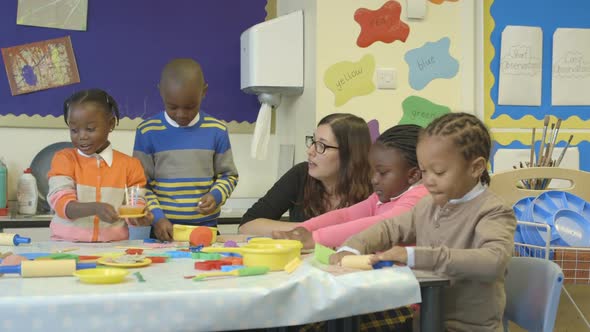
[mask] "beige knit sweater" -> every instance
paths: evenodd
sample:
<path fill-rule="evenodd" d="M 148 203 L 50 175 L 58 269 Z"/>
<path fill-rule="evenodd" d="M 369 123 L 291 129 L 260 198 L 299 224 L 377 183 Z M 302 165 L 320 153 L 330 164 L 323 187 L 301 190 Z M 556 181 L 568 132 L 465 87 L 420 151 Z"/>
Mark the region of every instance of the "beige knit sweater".
<path fill-rule="evenodd" d="M 511 208 L 496 195 L 487 189 L 482 193 L 468 202 L 449 204 L 439 207 L 434 204 L 431 196 L 424 197 L 409 213 L 383 221 L 348 239 L 343 245 L 359 250 L 362 255 L 386 250 L 397 244 L 416 243 L 414 268 L 424 270 L 432 270 L 451 279 L 451 286 L 444 289 L 443 294 L 445 331 L 502 331 L 502 317 L 506 302 L 504 284 L 507 263 L 512 254 L 516 220 Z"/>

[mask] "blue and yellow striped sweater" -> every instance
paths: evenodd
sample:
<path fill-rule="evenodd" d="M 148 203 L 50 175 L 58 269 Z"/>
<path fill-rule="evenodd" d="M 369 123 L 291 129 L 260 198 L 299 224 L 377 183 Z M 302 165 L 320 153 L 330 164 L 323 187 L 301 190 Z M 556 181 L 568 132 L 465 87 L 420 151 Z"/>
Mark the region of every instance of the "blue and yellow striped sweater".
<path fill-rule="evenodd" d="M 200 120 L 192 127 L 174 127 L 167 122 L 163 111 L 141 123 L 137 128 L 133 155 L 142 162 L 148 183 L 148 206 L 154 215 L 156 221 L 165 217 L 173 223 L 194 224 L 216 226 L 221 206 L 232 193 L 238 181 L 238 174 L 234 163 L 227 129 L 223 123 L 210 115 L 200 112 Z M 195 209 L 201 197 L 210 192 L 215 197 L 218 207 L 212 215 L 200 215 Z"/>

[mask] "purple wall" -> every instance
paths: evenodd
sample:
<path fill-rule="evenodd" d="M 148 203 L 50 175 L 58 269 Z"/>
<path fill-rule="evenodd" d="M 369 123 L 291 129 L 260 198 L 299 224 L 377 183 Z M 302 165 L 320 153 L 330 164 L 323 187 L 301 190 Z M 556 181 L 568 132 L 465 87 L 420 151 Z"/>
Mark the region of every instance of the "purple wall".
<path fill-rule="evenodd" d="M 237 1 L 233 0 L 123 0 L 89 0 L 87 31 L 83 32 L 16 25 L 17 0 L 0 1 L 0 48 L 70 35 L 82 83 L 12 97 L 5 70 L 0 68 L 0 115 L 13 114 L 33 114 L 61 116 L 63 100 L 74 91 L 92 87 L 104 88 L 120 103 L 122 116 L 146 118 L 164 109 L 157 88 L 160 70 L 168 60 L 178 57 L 191 57 L 201 62 L 210 89 L 202 105 L 203 110 L 221 119 L 254 122 L 259 107 L 256 97 L 241 92 L 239 78 L 239 38 L 241 33 L 249 27 L 264 20 L 266 0 Z"/>

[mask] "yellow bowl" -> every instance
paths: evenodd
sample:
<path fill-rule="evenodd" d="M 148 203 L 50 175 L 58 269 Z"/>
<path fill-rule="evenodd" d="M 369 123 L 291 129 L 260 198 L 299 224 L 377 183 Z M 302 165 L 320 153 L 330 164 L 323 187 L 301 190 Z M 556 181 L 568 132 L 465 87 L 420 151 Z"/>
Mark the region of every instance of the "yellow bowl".
<path fill-rule="evenodd" d="M 195 226 L 175 224 L 173 226 L 173 240 L 176 241 L 188 242 L 190 237 L 191 232 L 196 228 L 199 227 L 207 227 L 205 226 Z M 211 231 L 213 236 L 212 240 L 212 244 L 216 242 L 217 234 L 217 228 L 213 227 L 208 227 Z"/>
<path fill-rule="evenodd" d="M 303 248 L 303 244 L 299 241 L 295 240 L 281 239 L 274 239 L 263 237 L 259 237 L 257 238 L 253 238 L 248 241 L 248 244 L 256 244 L 269 245 L 277 247 L 291 247 L 296 248 L 300 250 Z"/>
<path fill-rule="evenodd" d="M 288 246 L 278 244 L 258 243 L 251 243 L 239 248 L 231 248 L 209 247 L 201 249 L 204 252 L 229 252 L 238 253 L 243 256 L 243 262 L 245 266 L 265 266 L 274 271 L 284 270 L 286 265 L 294 259 L 300 257 L 300 246 L 298 247 L 292 245 Z"/>
<path fill-rule="evenodd" d="M 93 269 L 88 269 L 78 270 L 73 273 L 73 275 L 79 278 L 80 282 L 92 284 L 111 284 L 123 282 L 125 278 L 129 273 L 126 269 L 112 268 L 97 268 Z"/>

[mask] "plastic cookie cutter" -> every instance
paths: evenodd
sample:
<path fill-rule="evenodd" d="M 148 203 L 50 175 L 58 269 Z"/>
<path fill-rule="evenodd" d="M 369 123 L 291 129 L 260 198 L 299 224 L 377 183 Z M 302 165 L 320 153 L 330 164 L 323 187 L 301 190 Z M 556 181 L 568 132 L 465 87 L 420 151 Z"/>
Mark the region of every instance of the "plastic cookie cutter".
<path fill-rule="evenodd" d="M 148 256 L 146 257 L 152 261 L 152 263 L 165 263 L 169 257 L 167 256 Z"/>
<path fill-rule="evenodd" d="M 302 262 L 300 258 L 298 257 L 296 257 L 284 266 L 286 267 L 284 268 L 287 273 L 290 274 L 293 272 L 300 266 Z"/>
<path fill-rule="evenodd" d="M 222 266 L 227 265 L 231 265 L 231 263 L 222 261 L 220 260 L 210 260 L 212 261 L 196 262 L 194 265 L 196 270 L 217 270 L 221 269 Z"/>
<path fill-rule="evenodd" d="M 223 265 L 225 266 L 221 266 L 221 271 L 224 272 L 228 272 L 239 269 L 246 267 L 242 265 Z"/>
<path fill-rule="evenodd" d="M 201 251 L 204 246 L 202 245 L 199 245 L 195 246 L 190 246 L 189 249 L 190 252 L 195 252 L 193 253 L 201 252 Z"/>
<path fill-rule="evenodd" d="M 227 262 L 232 265 L 243 265 L 243 258 L 239 257 L 224 257 L 219 260 L 226 262 Z"/>
<path fill-rule="evenodd" d="M 229 257 L 235 257 L 239 258 L 244 257 L 241 254 L 237 253 L 221 253 L 222 256 Z"/>
<path fill-rule="evenodd" d="M 126 253 L 129 254 L 133 255 L 133 254 L 137 255 L 141 255 L 143 253 L 143 249 L 139 248 L 130 248 L 125 250 Z"/>
<path fill-rule="evenodd" d="M 224 242 L 224 247 L 238 247 L 238 245 L 235 241 L 231 240 Z"/>
<path fill-rule="evenodd" d="M 209 253 L 197 252 L 193 252 L 195 253 L 191 253 L 191 255 L 193 259 L 206 260 L 219 260 L 223 257 L 220 254 L 216 253 Z"/>
<path fill-rule="evenodd" d="M 139 283 L 140 282 L 145 282 L 145 280 L 140 272 L 135 272 L 134 274 L 136 277 Z"/>
<path fill-rule="evenodd" d="M 167 251 L 166 254 L 167 255 L 171 258 L 191 258 L 191 254 L 190 252 L 178 251 Z"/>

